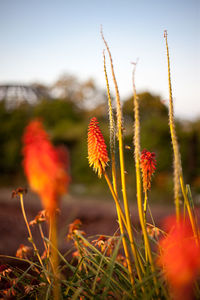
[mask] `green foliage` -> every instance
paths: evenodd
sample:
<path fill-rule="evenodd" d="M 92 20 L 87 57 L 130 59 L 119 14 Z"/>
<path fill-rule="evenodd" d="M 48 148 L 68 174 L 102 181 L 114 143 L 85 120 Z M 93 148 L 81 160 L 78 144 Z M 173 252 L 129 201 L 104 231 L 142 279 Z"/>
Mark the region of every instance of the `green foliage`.
<path fill-rule="evenodd" d="M 55 99 L 39 101 L 35 106 L 31 106 L 25 103 L 19 107 L 13 110 L 6 110 L 4 102 L 0 102 L 0 117 L 1 121 L 0 132 L 0 159 L 1 181 L 9 176 L 10 179 L 8 184 L 15 184 L 15 177 L 23 173 L 21 162 L 22 160 L 21 150 L 22 146 L 21 140 L 24 128 L 32 118 L 41 118 L 51 138 L 55 144 L 62 144 L 68 147 L 70 154 L 72 183 L 85 185 L 86 187 L 96 185 L 96 176 L 88 166 L 87 155 L 87 127 L 90 118 L 98 115 L 100 126 L 105 137 L 107 145 L 109 145 L 109 135 L 107 118 L 105 118 L 106 106 L 101 104 L 93 110 L 87 111 L 82 109 L 70 99 Z M 163 191 L 163 194 L 171 188 L 172 160 L 172 150 L 168 125 L 168 110 L 159 97 L 146 92 L 138 95 L 140 102 L 141 134 L 141 149 L 145 148 L 156 153 L 156 157 L 158 166 L 158 171 L 155 175 L 154 185 L 157 190 Z M 200 159 L 198 154 L 200 151 L 200 121 L 194 122 L 176 122 L 177 134 L 179 137 L 181 154 L 182 156 L 183 169 L 187 170 L 186 181 L 194 183 L 197 192 L 199 188 Z M 135 179 L 132 171 L 134 167 L 133 160 L 133 99 L 131 98 L 124 101 L 123 110 L 125 126 L 124 138 L 125 144 L 131 148 L 125 150 L 125 157 L 127 174 L 127 181 L 132 183 L 134 189 Z M 102 180 L 98 182 L 99 190 L 103 185 Z M 134 192 L 132 188 L 130 192 Z"/>

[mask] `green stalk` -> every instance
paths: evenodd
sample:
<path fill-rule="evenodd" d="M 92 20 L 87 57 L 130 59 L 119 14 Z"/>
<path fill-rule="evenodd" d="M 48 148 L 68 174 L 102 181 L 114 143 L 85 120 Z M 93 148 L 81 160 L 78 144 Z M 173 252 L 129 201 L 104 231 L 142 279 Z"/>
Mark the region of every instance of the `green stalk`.
<path fill-rule="evenodd" d="M 134 95 L 133 99 L 134 105 L 134 116 L 135 120 L 134 137 L 135 158 L 136 178 L 137 196 L 138 210 L 140 222 L 143 234 L 144 239 L 145 251 L 148 254 L 149 262 L 151 266 L 152 273 L 155 273 L 155 267 L 154 262 L 152 256 L 150 245 L 146 228 L 144 218 L 144 214 L 142 200 L 141 178 L 140 169 L 140 131 L 139 110 L 139 105 L 137 96 L 136 92 L 134 76 L 135 74 L 135 69 L 134 67 L 133 74 L 133 91 Z M 157 293 L 158 293 L 157 286 L 157 280 L 155 275 L 154 274 L 153 278 L 156 288 Z"/>
<path fill-rule="evenodd" d="M 146 220 L 147 206 L 148 201 L 147 190 L 145 190 L 145 191 L 144 195 L 145 193 L 144 204 L 143 208 L 144 214 L 144 218 L 145 228 L 146 226 Z M 148 259 L 148 255 L 146 247 L 145 248 L 145 252 L 146 262 Z"/>
<path fill-rule="evenodd" d="M 110 149 L 111 153 L 112 171 L 113 188 L 116 196 L 118 199 L 117 184 L 116 176 L 115 155 L 115 134 L 114 121 L 112 105 L 110 93 L 109 83 L 107 75 L 105 57 L 105 55 L 103 51 L 104 65 L 104 70 L 106 82 L 108 99 L 109 115 L 109 119 L 110 139 Z M 118 206 L 116 204 L 116 207 L 118 218 L 120 230 L 122 237 L 122 241 L 125 255 L 128 268 L 131 282 L 131 283 L 133 287 L 135 282 L 134 278 L 133 269 L 131 265 L 131 261 L 129 252 L 127 242 L 125 235 L 125 232 L 122 220 Z"/>
<path fill-rule="evenodd" d="M 144 192 L 145 196 L 144 201 L 144 215 L 145 227 L 146 225 L 146 219 L 147 207 L 148 199 L 147 190 L 145 190 L 145 194 Z"/>
<path fill-rule="evenodd" d="M 116 207 L 118 218 L 120 230 L 122 237 L 122 241 L 125 255 L 129 272 L 130 277 L 132 286 L 134 286 L 135 281 L 134 279 L 133 268 L 132 268 L 130 256 L 128 248 L 127 241 L 125 236 L 125 232 L 121 217 L 118 207 L 116 205 Z M 116 173 L 115 164 L 115 160 L 113 157 L 112 163 L 112 167 L 113 183 L 114 191 L 118 199 L 117 189 L 116 180 Z"/>
<path fill-rule="evenodd" d="M 164 36 L 166 44 L 167 55 L 168 69 L 169 94 L 169 121 L 171 136 L 174 154 L 174 182 L 175 187 L 174 192 L 176 209 L 176 213 L 177 221 L 181 220 L 180 219 L 180 203 L 179 194 L 180 186 L 182 187 L 181 188 L 184 200 L 186 206 L 188 211 L 189 217 L 193 231 L 196 241 L 199 241 L 199 236 L 198 229 L 196 225 L 194 216 L 192 213 L 189 203 L 185 187 L 182 170 L 181 161 L 178 142 L 177 139 L 176 134 L 174 117 L 173 104 L 172 91 L 171 82 L 170 61 L 169 51 L 168 44 L 167 35 L 167 31 L 164 31 Z"/>
<path fill-rule="evenodd" d="M 35 252 L 42 267 L 45 272 L 45 269 L 41 258 L 39 254 L 39 252 L 33 239 L 32 232 L 31 232 L 29 224 L 27 219 L 25 210 L 24 206 L 23 195 L 22 193 L 19 193 L 21 206 L 22 212 L 26 225 L 29 235 L 29 240 L 32 244 Z M 50 282 L 51 284 L 49 277 L 45 273 L 46 278 L 50 285 Z"/>
<path fill-rule="evenodd" d="M 40 223 L 38 224 L 41 237 L 43 241 L 44 246 L 46 253 L 46 255 L 48 250 L 44 235 L 41 223 Z"/>
<path fill-rule="evenodd" d="M 123 199 L 125 212 L 127 227 L 127 231 L 129 236 L 131 248 L 135 261 L 137 271 L 139 279 L 143 277 L 142 276 L 140 268 L 144 271 L 143 266 L 137 250 L 136 247 L 134 240 L 131 223 L 129 206 L 127 197 L 126 186 L 125 172 L 124 161 L 123 147 L 122 130 L 122 116 L 120 99 L 118 87 L 115 75 L 114 70 L 111 53 L 107 43 L 103 35 L 103 32 L 101 31 L 102 38 L 106 47 L 110 59 L 111 69 L 114 84 L 115 88 L 116 97 L 117 111 L 117 122 L 118 128 L 117 133 L 118 131 L 119 151 L 120 165 L 121 179 L 121 183 Z M 138 263 L 139 260 L 139 265 Z"/>
<path fill-rule="evenodd" d="M 125 217 L 120 205 L 117 197 L 113 189 L 112 185 L 108 176 L 106 172 L 104 172 L 104 176 L 106 180 L 112 195 L 118 209 L 120 213 L 120 215 L 128 233 L 128 225 L 127 225 Z M 144 272 L 144 268 L 141 261 L 138 251 L 135 250 L 134 254 L 133 252 L 135 263 L 135 264 L 138 275 L 139 280 L 142 281 L 142 276 L 141 271 L 142 270 L 143 274 Z M 134 244 L 133 243 L 133 247 L 131 247 L 132 251 L 136 248 L 134 240 L 133 240 Z M 133 238 L 133 236 L 132 235 L 132 240 Z M 130 240 L 130 235 L 129 238 Z M 141 267 L 141 270 L 140 269 Z"/>
<path fill-rule="evenodd" d="M 59 300 L 60 298 L 60 294 L 59 275 L 59 271 L 58 267 L 59 267 L 58 259 L 58 255 L 57 251 L 58 247 L 57 234 L 57 225 L 56 214 L 57 213 L 54 212 L 50 213 L 50 220 L 51 234 L 50 239 L 51 249 L 50 260 L 52 263 L 52 269 L 54 277 L 53 291 L 54 299 L 55 300 Z"/>
<path fill-rule="evenodd" d="M 115 202 L 117 208 L 119 212 L 121 218 L 127 230 L 128 227 L 126 221 L 126 219 L 123 212 L 121 207 L 119 203 L 119 201 L 115 193 L 111 182 L 105 170 L 104 173 L 103 173 L 109 188 L 111 192 L 113 198 Z"/>
<path fill-rule="evenodd" d="M 168 44 L 167 37 L 167 31 L 164 31 L 164 36 L 166 44 L 167 56 L 168 70 L 168 74 L 169 94 L 169 122 L 171 137 L 174 155 L 174 195 L 176 211 L 176 217 L 178 222 L 180 219 L 180 186 L 179 179 L 182 172 L 180 156 L 179 147 L 176 134 L 174 116 L 173 100 L 172 95 L 171 75 L 170 68 L 170 60 Z"/>

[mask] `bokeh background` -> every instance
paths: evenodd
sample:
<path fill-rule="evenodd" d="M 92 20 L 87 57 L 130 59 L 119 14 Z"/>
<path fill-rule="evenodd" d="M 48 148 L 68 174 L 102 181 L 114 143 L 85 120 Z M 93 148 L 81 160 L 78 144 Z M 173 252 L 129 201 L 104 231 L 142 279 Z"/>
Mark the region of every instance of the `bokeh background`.
<path fill-rule="evenodd" d="M 164 30 L 168 30 L 168 36 L 171 60 L 172 82 L 177 129 L 180 144 L 185 180 L 191 184 L 197 202 L 200 189 L 200 103 L 199 99 L 200 61 L 199 57 L 200 33 L 200 4 L 198 0 L 140 1 L 89 1 L 21 0 L 16 1 L 0 0 L 0 123 L 0 187 L 15 187 L 19 185 L 27 185 L 22 166 L 21 138 L 25 127 L 30 119 L 37 117 L 41 118 L 54 144 L 61 144 L 68 148 L 70 157 L 71 186 L 69 193 L 82 196 L 109 197 L 109 193 L 103 180 L 99 180 L 88 166 L 87 157 L 87 126 L 90 118 L 94 116 L 98 118 L 109 149 L 108 114 L 102 52 L 105 47 L 101 38 L 100 29 L 102 24 L 105 37 L 109 44 L 113 57 L 116 75 L 123 104 L 124 122 L 125 129 L 124 135 L 126 148 L 125 153 L 128 188 L 128 193 L 134 202 L 135 189 L 133 149 L 132 63 L 138 60 L 136 75 L 136 86 L 141 102 L 141 147 L 156 152 L 157 170 L 153 180 L 152 201 L 164 202 L 172 200 L 173 189 L 172 150 L 168 125 L 168 90 L 166 50 L 163 35 Z M 112 95 L 114 99 L 114 90 L 107 56 L 107 66 Z"/>

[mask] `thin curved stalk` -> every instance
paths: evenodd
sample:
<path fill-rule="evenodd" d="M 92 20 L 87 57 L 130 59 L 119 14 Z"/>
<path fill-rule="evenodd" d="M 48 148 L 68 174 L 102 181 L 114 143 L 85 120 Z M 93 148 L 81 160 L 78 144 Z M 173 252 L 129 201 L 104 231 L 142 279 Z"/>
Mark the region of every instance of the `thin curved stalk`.
<path fill-rule="evenodd" d="M 19 193 L 21 206 L 22 212 L 26 225 L 29 235 L 29 240 L 32 244 L 35 252 L 41 265 L 43 269 L 44 270 L 45 270 L 44 265 L 41 258 L 39 254 L 39 252 L 33 239 L 32 232 L 31 232 L 29 224 L 27 219 L 25 210 L 24 206 L 23 195 L 22 193 Z M 48 282 L 51 283 L 49 278 L 47 274 L 46 273 L 45 271 L 45 275 Z"/>
<path fill-rule="evenodd" d="M 57 230 L 57 226 L 56 213 L 54 212 L 50 214 L 51 233 L 50 241 L 51 243 L 51 251 L 50 260 L 52 263 L 52 268 L 54 276 L 54 280 L 53 289 L 54 300 L 59 300 L 60 298 L 60 288 L 59 281 L 58 276 L 59 278 L 59 272 L 58 268 L 59 266 L 57 249 L 58 249 Z"/>
<path fill-rule="evenodd" d="M 117 198 L 118 198 L 117 185 L 116 175 L 115 156 L 115 125 L 114 121 L 112 105 L 110 93 L 109 83 L 106 68 L 106 66 L 105 55 L 103 51 L 104 66 L 104 70 L 106 82 L 108 99 L 109 115 L 109 119 L 110 139 L 110 148 L 111 156 L 112 170 L 112 174 L 113 188 Z M 127 242 L 125 235 L 125 232 L 122 220 L 118 206 L 116 204 L 116 207 L 118 218 L 120 230 L 122 237 L 122 241 L 126 260 L 129 272 L 131 283 L 133 287 L 135 282 L 134 278 L 133 269 L 131 265 L 131 261 L 129 252 Z"/>
<path fill-rule="evenodd" d="M 169 124 L 170 130 L 173 149 L 174 155 L 174 163 L 173 161 L 174 169 L 174 195 L 176 211 L 176 216 L 178 222 L 180 219 L 180 184 L 179 179 L 182 172 L 180 155 L 178 142 L 176 134 L 175 126 L 174 113 L 173 103 L 172 92 L 171 78 L 170 65 L 170 60 L 168 44 L 167 35 L 167 31 L 164 31 L 164 36 L 166 44 L 167 56 L 168 70 L 168 74 L 169 94 Z"/>
<path fill-rule="evenodd" d="M 134 115 L 135 123 L 134 134 L 134 138 L 135 158 L 136 179 L 137 196 L 138 210 L 140 222 L 143 234 L 145 247 L 145 251 L 147 252 L 149 261 L 151 267 L 152 273 L 155 273 L 155 267 L 153 259 L 149 241 L 147 232 L 144 219 L 144 215 L 142 197 L 141 177 L 140 170 L 140 131 L 139 110 L 139 105 L 137 96 L 136 91 L 134 76 L 135 74 L 135 67 L 133 70 L 133 93 Z M 157 293 L 158 293 L 157 286 L 157 280 L 155 274 L 153 277 L 156 288 Z"/>
<path fill-rule="evenodd" d="M 103 32 L 101 31 L 102 38 L 106 47 L 110 59 L 111 69 L 112 75 L 115 88 L 116 99 L 117 109 L 117 128 L 119 147 L 120 172 L 121 174 L 121 185 L 123 198 L 125 214 L 126 218 L 127 230 L 129 236 L 132 253 L 134 257 L 137 271 L 139 279 L 140 278 L 142 278 L 141 268 L 144 271 L 142 263 L 135 245 L 131 223 L 129 206 L 127 196 L 126 182 L 125 173 L 124 157 L 123 148 L 122 127 L 122 115 L 120 99 L 118 87 L 114 71 L 113 63 L 111 53 L 107 43 L 103 35 Z"/>

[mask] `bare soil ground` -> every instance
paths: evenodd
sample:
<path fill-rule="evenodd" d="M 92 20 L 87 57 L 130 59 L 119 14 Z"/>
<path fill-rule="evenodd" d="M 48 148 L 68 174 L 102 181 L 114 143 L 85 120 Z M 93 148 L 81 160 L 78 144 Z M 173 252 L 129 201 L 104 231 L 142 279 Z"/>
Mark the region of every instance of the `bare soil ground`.
<path fill-rule="evenodd" d="M 80 198 L 73 196 L 68 196 L 62 200 L 61 207 L 61 212 L 59 218 L 59 232 L 60 248 L 62 252 L 65 252 L 70 246 L 66 239 L 69 223 L 73 222 L 74 219 L 79 218 L 83 223 L 82 228 L 88 236 L 99 235 L 103 234 L 106 235 L 113 235 L 118 228 L 116 212 L 114 203 L 111 201 L 99 200 L 88 198 Z M 30 246 L 28 239 L 28 234 L 22 214 L 19 200 L 11 197 L 12 189 L 0 189 L 0 255 L 15 256 L 17 250 L 21 244 Z M 42 208 L 40 201 L 36 195 L 29 192 L 24 199 L 27 216 L 29 221 L 33 219 Z M 159 225 L 162 219 L 173 212 L 173 207 L 161 206 L 157 205 L 152 207 L 152 212 L 157 225 Z M 135 226 L 139 228 L 139 223 L 136 204 L 131 204 L 130 208 L 132 221 Z M 43 247 L 38 228 L 34 227 L 32 231 L 36 242 L 41 252 Z M 0 257 L 0 264 L 10 261 L 9 259 Z M 47 230 L 45 227 L 44 230 L 47 234 Z"/>

